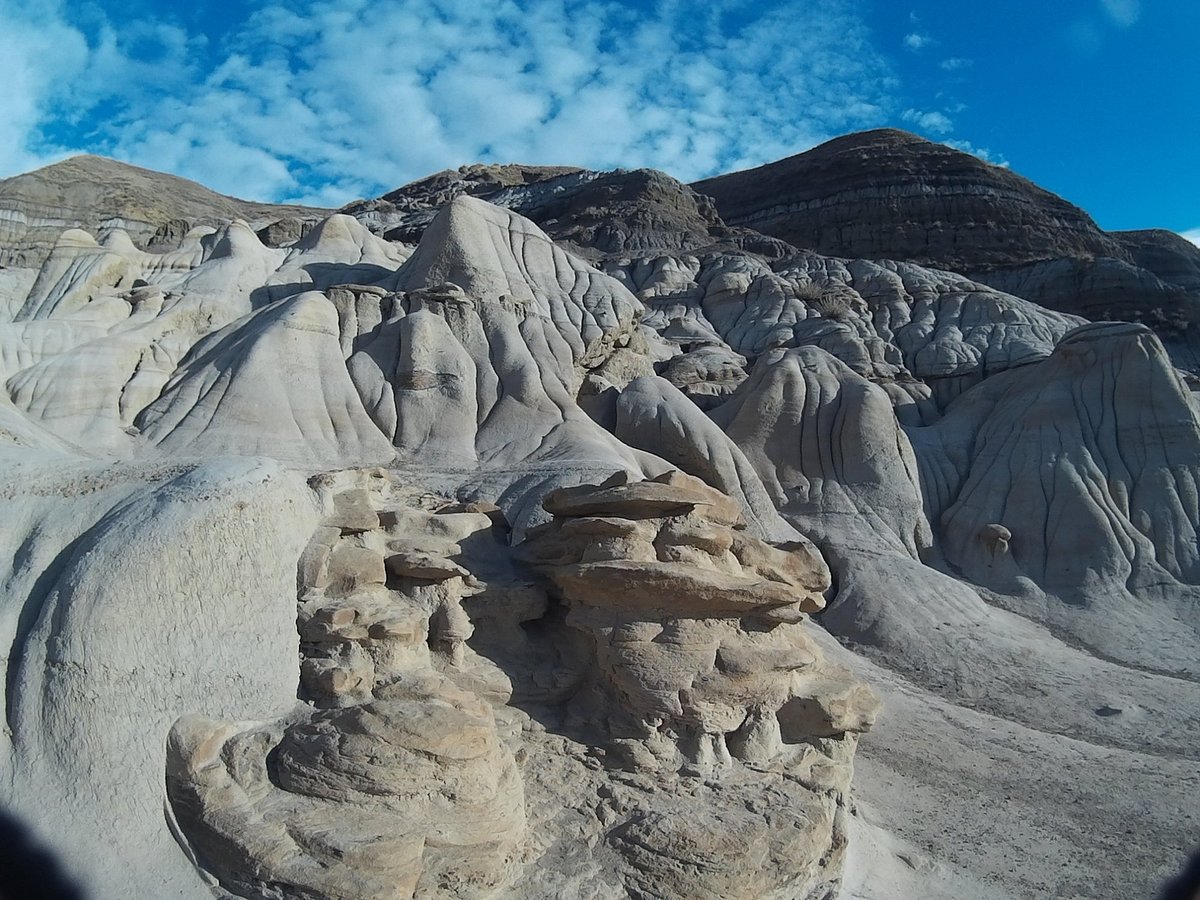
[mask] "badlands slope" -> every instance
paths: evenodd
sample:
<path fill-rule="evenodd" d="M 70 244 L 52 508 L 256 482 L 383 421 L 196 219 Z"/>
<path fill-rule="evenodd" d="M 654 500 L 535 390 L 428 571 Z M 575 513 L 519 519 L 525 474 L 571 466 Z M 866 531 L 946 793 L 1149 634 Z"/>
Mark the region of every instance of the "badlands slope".
<path fill-rule="evenodd" d="M 961 273 L 1044 306 L 1096 319 L 1137 320 L 1157 330 L 1180 367 L 1196 372 L 1200 307 L 1200 250 L 1178 235 L 1164 230 L 1104 232 L 1086 212 L 1006 168 L 991 165 L 969 154 L 891 128 L 841 137 L 806 152 L 755 169 L 718 176 L 691 186 L 712 198 L 723 219 L 828 255 L 905 260 Z"/>
<path fill-rule="evenodd" d="M 1200 840 L 1200 416 L 1161 339 L 1145 324 L 1085 320 L 939 267 L 796 247 L 798 229 L 775 237 L 722 219 L 724 205 L 659 173 L 479 165 L 442 173 L 306 225 L 296 210 L 153 209 L 131 237 L 111 196 L 70 163 L 31 174 L 46 207 L 89 196 L 1 235 L 12 255 L 0 274 L 1 656 L 5 682 L 0 801 L 74 883 L 92 897 L 342 897 L 1151 898 Z M 104 161 L 126 197 L 165 178 Z M 66 226 L 37 258 L 22 254 L 57 220 Z M 30 203 L 6 190 L 0 181 L 0 210 Z"/>

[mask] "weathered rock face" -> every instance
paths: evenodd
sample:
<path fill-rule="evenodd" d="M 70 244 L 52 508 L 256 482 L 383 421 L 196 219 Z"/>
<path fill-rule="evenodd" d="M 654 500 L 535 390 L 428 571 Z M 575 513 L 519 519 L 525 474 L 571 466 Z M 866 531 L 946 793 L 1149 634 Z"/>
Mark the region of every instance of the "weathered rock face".
<path fill-rule="evenodd" d="M 1159 874 L 1183 854 L 1197 816 L 1200 419 L 1162 344 L 1141 325 L 1089 324 L 967 277 L 906 262 L 830 257 L 724 227 L 697 195 L 656 174 L 499 167 L 452 173 L 305 229 L 165 219 L 148 253 L 123 232 L 64 231 L 39 269 L 0 268 L 0 663 L 6 677 L 0 796 L 98 897 L 522 897 L 822 898 L 846 891 L 873 900 L 1055 895 L 1110 899 L 1152 895 Z M 1134 274 L 1153 264 L 1190 284 L 1189 253 L 1157 235 L 1122 238 Z M 848 792 L 852 758 L 877 706 L 858 674 L 887 691 L 883 724 L 862 743 L 860 810 Z M 417 247 L 381 237 L 386 215 L 422 221 Z"/>
<path fill-rule="evenodd" d="M 745 534 L 735 501 L 681 472 L 632 484 L 625 479 L 553 492 L 543 501 L 556 520 L 531 532 L 520 553 L 550 578 L 550 598 L 513 564 L 502 543 L 506 525 L 499 511 L 421 493 L 378 470 L 329 474 L 313 479 L 325 513 L 299 563 L 300 705 L 267 722 L 234 722 L 187 715 L 174 724 L 167 747 L 167 791 L 175 818 L 198 864 L 240 897 L 411 897 L 560 896 L 582 890 L 589 877 L 565 871 L 547 886 L 538 856 L 558 839 L 559 813 L 607 798 L 604 815 L 582 825 L 575 854 L 603 860 L 611 889 L 597 894 L 714 897 L 824 897 L 840 875 L 850 768 L 856 737 L 873 723 L 879 702 L 849 671 L 830 665 L 805 633 L 802 614 L 820 609 L 830 576 L 815 548 L 804 542 L 777 549 Z M 563 768 L 563 740 L 594 756 L 592 765 L 560 781 L 542 780 L 550 768 Z M 556 666 L 555 688 L 530 705 L 548 663 Z M 540 793 L 527 814 L 525 779 Z M 572 644 L 593 648 L 585 656 L 564 653 Z M 654 811 L 629 805 L 639 793 Z"/>
<path fill-rule="evenodd" d="M 855 735 L 871 727 L 878 709 L 878 700 L 846 671 L 828 663 L 804 631 L 804 614 L 821 609 L 830 574 L 815 549 L 806 540 L 776 548 L 747 535 L 737 506 L 701 481 L 676 473 L 632 484 L 619 475 L 602 484 L 554 491 L 544 499 L 555 520 L 528 533 L 522 556 L 551 581 L 551 594 L 565 605 L 564 625 L 582 637 L 581 653 L 568 660 L 577 685 L 565 703 L 567 728 L 605 740 L 605 765 L 638 773 L 659 772 L 672 778 L 650 813 L 614 825 L 607 836 L 621 857 L 626 889 L 655 896 L 824 896 L 844 843 L 840 820 Z M 711 790 L 693 796 L 688 778 L 703 776 Z M 763 798 L 774 795 L 779 815 L 765 813 Z"/>
<path fill-rule="evenodd" d="M 1156 666 L 1194 676 L 1200 669 L 1194 650 L 1200 626 L 1194 586 L 1200 581 L 1196 534 L 1200 524 L 1200 499 L 1195 478 L 1200 470 L 1200 427 L 1192 400 L 1156 337 L 1142 325 L 1097 322 L 1068 333 L 1047 360 L 986 382 L 953 405 L 947 418 L 929 430 L 940 442 L 944 455 L 927 444 L 923 459 L 932 520 L 942 529 L 947 559 L 973 581 L 992 587 L 1012 599 L 999 602 L 1031 618 L 1046 621 L 1109 657 L 1140 665 L 1141 642 L 1130 639 L 1142 628 L 1161 634 Z M 966 466 L 958 471 L 938 465 L 939 459 Z"/>
<path fill-rule="evenodd" d="M 440 208 L 458 196 L 473 196 L 514 211 L 532 220 L 553 238 L 588 259 L 666 251 L 685 251 L 719 243 L 776 258 L 791 250 L 785 243 L 747 229 L 729 228 L 722 222 L 710 200 L 662 172 L 647 169 L 600 172 L 562 167 L 477 165 L 446 171 L 390 192 L 378 200 L 357 202 L 343 209 L 389 239 L 416 243 Z"/>
<path fill-rule="evenodd" d="M 1200 320 L 1200 250 L 1172 233 L 1154 231 L 1105 233 L 1081 210 L 1014 173 L 948 147 L 899 131 L 886 129 L 841 137 L 801 154 L 751 170 L 721 176 L 693 184 L 694 189 L 712 197 L 726 222 L 760 231 L 801 247 L 832 256 L 900 260 L 952 271 L 1049 308 L 1090 318 L 1141 321 L 1155 329 L 1169 344 L 1181 365 L 1195 366 L 1194 327 Z"/>
<path fill-rule="evenodd" d="M 988 375 L 1045 357 L 1063 333 L 1084 321 L 1077 317 L 1055 313 L 959 276 L 904 263 L 833 259 L 809 253 L 791 255 L 768 265 L 763 259 L 737 251 L 702 255 L 609 261 L 604 268 L 629 286 L 647 307 L 643 320 L 684 355 L 667 363 L 662 374 L 709 409 L 739 385 L 738 359 L 754 360 L 778 348 L 813 346 L 826 350 L 859 374 L 881 385 L 887 391 L 903 421 L 920 424 L 937 415 L 939 408 Z"/>
<path fill-rule="evenodd" d="M 287 217 L 310 222 L 329 213 L 325 210 L 242 201 L 216 193 L 191 181 L 94 156 L 78 156 L 30 173 L 0 180 L 0 265 L 38 266 L 45 259 L 64 228 L 78 228 L 97 233 L 108 228 L 124 229 L 139 245 L 174 247 L 191 227 L 244 218 L 262 228 Z"/>
<path fill-rule="evenodd" d="M 799 155 L 749 170 L 695 182 L 694 189 L 713 198 L 723 218 L 730 224 L 747 226 L 806 249 L 833 256 L 904 260 L 959 272 L 988 270 L 1049 258 L 1087 256 L 1127 257 L 1120 243 L 1102 232 L 1086 213 L 1009 170 L 986 163 L 973 156 L 901 131 L 886 129 L 843 136 Z"/>
<path fill-rule="evenodd" d="M 1149 270 L 1168 282 L 1192 290 L 1200 290 L 1200 253 L 1195 245 L 1173 232 L 1160 229 L 1112 232 L 1111 236 L 1120 242 L 1129 253 L 1135 266 Z"/>
<path fill-rule="evenodd" d="M 499 733 L 491 700 L 502 706 L 508 696 L 507 677 L 465 646 L 473 630 L 460 601 L 483 586 L 450 557 L 462 554 L 461 542 L 480 535 L 491 540 L 492 519 L 482 513 L 429 512 L 405 502 L 382 473 L 346 473 L 317 480 L 327 511 L 301 560 L 298 626 L 301 662 L 298 695 L 309 702 L 270 723 L 235 723 L 185 715 L 173 727 L 167 752 L 167 785 L 176 818 L 201 864 L 228 889 L 243 896 L 365 897 L 486 896 L 510 879 L 526 833 L 522 781 L 511 751 Z"/>

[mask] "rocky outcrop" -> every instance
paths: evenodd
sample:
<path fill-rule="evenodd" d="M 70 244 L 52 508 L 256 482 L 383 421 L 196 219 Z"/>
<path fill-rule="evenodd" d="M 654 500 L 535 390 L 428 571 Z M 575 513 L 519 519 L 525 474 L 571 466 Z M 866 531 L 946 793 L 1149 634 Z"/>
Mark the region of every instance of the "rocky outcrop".
<path fill-rule="evenodd" d="M 111 232 L 101 244 L 80 229 L 64 232 L 15 313 L 15 321 L 0 326 L 0 366 L 11 405 L 67 441 L 103 452 L 128 452 L 140 431 L 172 453 L 190 447 L 192 453 L 269 451 L 276 458 L 386 460 L 392 452 L 365 413 L 340 361 L 343 323 L 324 295 L 296 296 L 306 289 L 347 278 L 389 275 L 406 257 L 348 217 L 331 217 L 289 250 L 265 248 L 243 222 L 227 223 L 218 230 L 193 228 L 176 250 L 157 254 L 138 250 L 124 232 Z M 260 402 L 272 390 L 271 414 L 248 428 L 244 408 Z M 280 381 L 278 372 L 294 369 L 297 377 Z"/>
<path fill-rule="evenodd" d="M 65 228 L 81 228 L 92 233 L 116 227 L 125 231 L 141 246 L 174 248 L 176 236 L 181 237 L 192 227 L 243 218 L 261 228 L 287 217 L 309 222 L 327 215 L 327 210 L 249 202 L 221 195 L 188 180 L 103 158 L 84 154 L 30 173 L 0 180 L 0 265 L 39 266 Z"/>
<path fill-rule="evenodd" d="M 602 366 L 636 338 L 640 304 L 621 284 L 558 247 L 528 220 L 466 196 L 447 205 L 427 230 L 418 249 L 388 286 L 399 293 L 389 320 L 361 337 L 348 363 L 350 374 L 373 420 L 406 459 L 463 467 L 524 465 L 542 457 L 579 462 L 624 459 L 631 469 L 639 472 L 637 459 L 582 411 L 574 399 L 584 371 Z"/>
<path fill-rule="evenodd" d="M 833 256 L 904 260 L 958 272 L 989 270 L 1048 258 L 1090 256 L 1126 257 L 1119 242 L 1103 233 L 1085 212 L 1009 170 L 986 163 L 974 156 L 902 131 L 883 129 L 842 136 L 801 154 L 760 167 L 696 182 L 694 189 L 713 198 L 722 217 L 730 224 L 749 227 L 806 249 Z"/>
<path fill-rule="evenodd" d="M 304 480 L 272 461 L 243 459 L 143 467 L 81 462 L 79 455 L 50 455 L 38 449 L 39 462 L 14 478 L 6 460 L 5 527 L 0 532 L 4 593 L 0 607 L 5 685 L 5 725 L 0 741 L 5 812 L 30 825 L 89 896 L 210 896 L 164 817 L 165 738 L 182 713 L 239 721 L 262 719 L 294 703 L 298 669 L 295 637 L 295 562 L 317 520 Z"/>
<path fill-rule="evenodd" d="M 266 306 L 199 341 L 164 385 L 156 385 L 158 397 L 140 412 L 134 425 L 144 439 L 168 452 L 208 455 L 226 453 L 271 454 L 281 458 L 327 464 L 340 460 L 388 462 L 395 451 L 368 416 L 341 361 L 336 310 L 321 293 L 307 292 Z M 250 429 L 244 421 L 244 410 L 258 406 L 262 411 Z"/>
<path fill-rule="evenodd" d="M 819 348 L 803 347 L 774 353 L 760 361 L 746 385 L 726 403 L 711 413 L 715 422 L 746 455 L 780 511 L 805 531 L 841 545 L 862 546 L 875 542 L 915 557 L 932 543 L 923 509 L 915 456 L 906 435 L 899 426 L 886 393 Z"/>
<path fill-rule="evenodd" d="M 1056 313 L 959 276 L 904 263 L 833 259 L 809 253 L 790 256 L 770 264 L 746 253 L 727 253 L 608 262 L 604 267 L 631 288 L 647 307 L 643 320 L 683 355 L 666 362 L 662 374 L 709 409 L 741 384 L 745 363 L 777 348 L 818 346 L 887 391 L 904 422 L 927 423 L 954 397 L 987 376 L 1046 357 L 1060 336 L 1084 320 Z"/>
<path fill-rule="evenodd" d="M 807 636 L 801 620 L 822 607 L 830 576 L 820 556 L 806 540 L 775 548 L 745 534 L 737 506 L 699 481 L 673 472 L 656 480 L 631 483 L 620 475 L 604 483 L 553 492 L 543 501 L 555 520 L 528 533 L 522 556 L 547 576 L 566 608 L 565 625 L 583 637 L 582 654 L 573 661 L 582 676 L 566 707 L 572 728 L 601 733 L 607 744 L 606 765 L 639 772 L 683 773 L 683 781 L 666 781 L 651 811 L 610 828 L 607 841 L 617 850 L 628 891 L 656 896 L 824 896 L 840 863 L 848 756 L 859 733 L 871 727 L 879 705 L 875 697 L 847 672 L 829 664 Z M 711 789 L 694 795 L 687 777 L 704 777 Z M 765 792 L 781 801 L 770 813 L 758 798 Z"/>
<path fill-rule="evenodd" d="M 1182 854 L 1196 809 L 1197 634 L 1200 419 L 1162 344 L 1142 325 L 1090 324 L 964 276 L 910 262 L 824 256 L 725 228 L 697 195 L 658 175 L 500 167 L 439 175 L 418 189 L 298 228 L 166 219 L 148 252 L 123 232 L 66 231 L 39 269 L 0 269 L 0 651 L 7 729 L 0 729 L 0 801 L 61 855 L 95 896 L 398 897 L 781 897 L 828 900 L 840 887 L 863 898 L 1151 895 L 1156 874 Z M 1155 264 L 1188 281 L 1189 254 L 1157 235 L 1122 238 L 1130 272 Z M 383 238 L 385 216 L 423 216 L 418 246 Z M 868 732 L 878 706 L 864 679 L 886 691 L 884 727 Z M 1126 836 L 1129 819 L 1150 823 L 1136 847 Z M 859 762 L 860 804 L 850 794 L 851 760 Z"/>
<path fill-rule="evenodd" d="M 782 891 L 799 898 L 824 897 L 840 877 L 850 765 L 857 737 L 873 724 L 879 701 L 848 672 L 825 661 L 800 622 L 821 607 L 830 576 L 815 548 L 802 541 L 777 549 L 745 534 L 738 506 L 730 498 L 678 472 L 647 482 L 624 479 L 550 493 L 543 501 L 556 520 L 530 533 L 520 554 L 546 575 L 568 610 L 566 618 L 505 559 L 503 517 L 479 504 L 461 505 L 427 494 L 378 471 L 329 473 L 313 480 L 325 513 L 299 563 L 300 706 L 269 722 L 237 722 L 187 715 L 175 722 L 167 747 L 167 789 L 173 813 L 197 863 L 236 896 L 413 897 L 550 896 L 562 886 L 547 885 L 538 851 L 554 843 L 556 811 L 607 797 L 605 817 L 581 823 L 575 854 L 604 861 L 612 897 L 628 894 L 755 897 Z M 555 714 L 513 709 L 514 685 L 540 682 L 544 664 L 574 642 L 593 649 L 560 664 Z M 575 779 L 539 781 L 548 764 L 562 766 L 562 742 L 548 728 L 591 746 L 600 765 L 587 772 L 582 797 Z M 475 616 L 489 622 L 489 640 L 475 642 Z M 579 874 L 566 872 L 567 895 L 582 888 Z M 506 672 L 475 650 L 476 645 L 505 661 Z M 522 593 L 535 601 L 515 604 L 502 599 Z M 542 634 L 512 647 L 513 634 Z M 631 792 L 643 795 L 641 808 L 627 806 Z"/>
<path fill-rule="evenodd" d="M 451 558 L 462 553 L 461 541 L 492 531 L 492 520 L 482 513 L 423 510 L 408 503 L 381 472 L 324 476 L 315 482 L 327 510 L 301 560 L 298 623 L 301 662 L 298 694 L 309 702 L 281 719 L 259 725 L 185 716 L 173 726 L 167 750 L 167 785 L 173 810 L 199 862 L 229 890 L 241 896 L 368 897 L 485 897 L 512 877 L 526 827 L 522 782 L 511 750 L 502 739 L 490 700 L 502 705 L 508 696 L 507 678 L 465 645 L 473 630 L 460 601 L 483 586 Z"/>
<path fill-rule="evenodd" d="M 1200 576 L 1196 534 L 1200 524 L 1200 428 L 1191 398 L 1155 336 L 1145 326 L 1097 322 L 1068 333 L 1047 361 L 989 380 L 953 404 L 947 418 L 931 429 L 941 448 L 926 446 L 921 456 L 924 482 L 929 486 L 931 519 L 941 529 L 947 559 L 968 578 L 1010 598 L 998 601 L 1027 616 L 1048 622 L 1109 657 L 1144 666 L 1139 633 L 1149 629 L 1160 636 L 1157 666 L 1195 676 L 1198 671 L 1194 649 L 1200 626 L 1195 599 Z"/>
<path fill-rule="evenodd" d="M 946 146 L 900 131 L 887 129 L 843 136 L 799 155 L 751 170 L 711 178 L 692 186 L 713 198 L 726 223 L 752 228 L 798 246 L 830 256 L 901 260 L 965 274 L 977 281 L 1053 309 L 1094 319 L 1141 321 L 1155 329 L 1171 347 L 1180 365 L 1196 366 L 1195 325 L 1200 319 L 1200 251 L 1178 236 L 1159 231 L 1105 233 L 1083 211 L 1015 173 Z"/>
<path fill-rule="evenodd" d="M 442 206 L 461 195 L 475 197 L 523 215 L 578 254 L 592 260 L 665 251 L 686 251 L 719 243 L 772 257 L 782 256 L 792 248 L 779 241 L 753 231 L 727 227 L 716 213 L 711 201 L 662 172 L 646 169 L 600 172 L 562 167 L 505 165 L 501 166 L 473 166 L 440 173 L 399 188 L 376 200 L 356 202 L 343 209 L 389 239 L 416 243 Z"/>
<path fill-rule="evenodd" d="M 739 501 L 751 533 L 766 540 L 793 541 L 799 536 L 779 515 L 763 483 L 738 446 L 711 420 L 665 379 L 644 375 L 630 383 L 617 397 L 612 432 L 627 445 L 653 453 Z"/>
<path fill-rule="evenodd" d="M 1151 271 L 1166 281 L 1193 291 L 1200 290 L 1200 248 L 1176 233 L 1160 229 L 1112 232 L 1111 236 L 1123 245 L 1137 267 Z"/>

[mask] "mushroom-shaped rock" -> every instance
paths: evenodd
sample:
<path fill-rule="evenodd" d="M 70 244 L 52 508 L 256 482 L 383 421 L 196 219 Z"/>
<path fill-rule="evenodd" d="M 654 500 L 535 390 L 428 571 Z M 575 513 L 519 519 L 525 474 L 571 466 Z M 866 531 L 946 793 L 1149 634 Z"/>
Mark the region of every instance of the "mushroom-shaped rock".
<path fill-rule="evenodd" d="M 821 610 L 831 573 L 814 546 L 803 539 L 775 548 L 733 526 L 711 488 L 698 489 L 693 479 L 678 476 L 634 484 L 619 476 L 599 485 L 584 485 L 549 496 L 545 505 L 557 518 L 529 533 L 519 552 L 550 581 L 568 609 L 566 624 L 590 637 L 594 649 L 593 672 L 612 718 L 612 759 L 635 768 L 681 765 L 688 770 L 731 765 L 730 743 L 758 762 L 786 754 L 774 711 L 797 699 L 831 709 L 837 706 L 836 692 L 859 684 L 849 673 L 830 671 L 801 626 L 805 613 Z M 822 736 L 849 731 L 857 720 L 850 714 L 815 724 Z M 817 675 L 828 674 L 828 686 Z"/>

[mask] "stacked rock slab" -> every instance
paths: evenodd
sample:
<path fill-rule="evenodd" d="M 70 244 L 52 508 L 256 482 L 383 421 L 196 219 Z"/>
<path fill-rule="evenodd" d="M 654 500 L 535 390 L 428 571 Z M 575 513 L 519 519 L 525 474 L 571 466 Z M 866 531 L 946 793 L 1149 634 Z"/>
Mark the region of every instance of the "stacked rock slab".
<path fill-rule="evenodd" d="M 603 483 L 553 491 L 543 502 L 556 519 L 528 533 L 523 555 L 553 583 L 552 593 L 566 606 L 565 625 L 584 636 L 583 673 L 568 704 L 568 730 L 599 735 L 607 767 L 666 779 L 653 811 L 609 830 L 608 837 L 621 856 L 627 886 L 638 896 L 752 897 L 759 896 L 818 897 L 837 879 L 845 837 L 841 820 L 857 733 L 871 727 L 879 704 L 873 694 L 846 671 L 827 663 L 802 626 L 807 614 L 819 610 L 831 576 L 819 554 L 806 540 L 775 548 L 747 534 L 738 504 L 693 477 L 674 471 L 655 479 L 630 484 L 622 473 Z M 696 809 L 697 778 L 710 787 L 703 810 Z"/>
<path fill-rule="evenodd" d="M 549 494 L 544 503 L 556 519 L 531 532 L 522 552 L 552 584 L 548 595 L 511 563 L 501 511 L 482 502 L 456 503 L 405 485 L 384 470 L 330 473 L 312 479 L 325 513 L 299 563 L 300 705 L 267 722 L 233 722 L 184 715 L 168 740 L 167 783 L 172 813 L 196 863 L 232 895 L 256 898 L 570 896 L 825 897 L 841 877 L 848 787 L 857 734 L 871 726 L 879 703 L 861 682 L 824 660 L 801 621 L 821 606 L 829 570 L 807 541 L 775 548 L 746 534 L 737 502 L 679 471 L 633 484 L 621 477 Z M 549 666 L 560 673 L 550 704 L 531 703 L 527 685 L 542 682 Z M 581 861 L 577 873 L 552 861 L 564 852 Z"/>
<path fill-rule="evenodd" d="M 508 696 L 507 678 L 464 646 L 472 630 L 459 601 L 482 586 L 449 557 L 462 550 L 458 542 L 491 530 L 492 520 L 484 513 L 422 509 L 420 495 L 405 496 L 381 471 L 318 476 L 313 480 L 327 512 L 300 561 L 298 621 L 303 705 L 269 723 L 236 723 L 185 715 L 172 729 L 168 749 L 168 792 L 174 812 L 200 866 L 237 896 L 310 898 L 447 896 L 487 897 L 508 880 L 526 827 L 522 785 L 510 748 L 501 739 L 489 698 L 502 703 Z"/>

